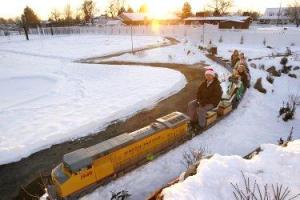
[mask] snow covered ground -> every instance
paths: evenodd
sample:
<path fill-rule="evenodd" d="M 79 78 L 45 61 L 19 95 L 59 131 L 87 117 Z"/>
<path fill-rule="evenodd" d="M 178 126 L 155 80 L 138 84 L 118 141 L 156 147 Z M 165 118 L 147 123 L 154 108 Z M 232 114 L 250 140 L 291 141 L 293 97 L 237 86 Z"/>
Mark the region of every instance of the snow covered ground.
<path fill-rule="evenodd" d="M 121 51 L 127 50 L 131 50 L 131 40 L 130 36 L 101 35 L 76 35 L 48 36 L 44 36 L 30 35 L 30 41 L 28 42 L 22 37 L 18 36 L 4 37 L 0 37 L 0 52 L 9 52 L 18 53 L 26 55 L 34 55 L 42 57 L 54 58 L 71 60 L 104 55 Z M 134 36 L 133 39 L 134 48 L 139 48 L 149 46 L 147 45 L 159 44 L 166 40 L 158 36 Z"/>
<path fill-rule="evenodd" d="M 263 85 L 267 90 L 267 94 L 263 94 L 252 88 L 248 90 L 237 110 L 229 116 L 201 135 L 149 163 L 126 175 L 98 189 L 93 193 L 82 198 L 83 200 L 98 199 L 110 199 L 111 195 L 111 191 L 118 192 L 116 191 L 127 190 L 131 195 L 132 199 L 143 199 L 156 190 L 179 175 L 186 168 L 181 164 L 183 153 L 193 149 L 197 149 L 201 147 L 206 147 L 211 154 L 216 153 L 222 155 L 238 155 L 243 156 L 265 143 L 277 143 L 280 137 L 286 138 L 290 131 L 292 126 L 294 127 L 294 139 L 300 139 L 300 113 L 296 111 L 296 115 L 294 120 L 287 122 L 283 122 L 283 120 L 277 117 L 279 109 L 283 101 L 287 101 L 290 94 L 300 94 L 300 70 L 292 72 L 298 75 L 298 79 L 291 78 L 286 75 L 282 75 L 282 77 L 276 78 L 273 85 L 269 83 L 265 80 L 268 74 L 266 71 L 251 68 L 252 82 L 252 86 L 258 78 L 263 77 Z M 255 54 L 251 47 L 249 47 L 249 54 L 254 57 L 259 57 L 264 53 L 265 49 L 257 49 Z M 217 71 L 222 72 L 217 65 L 208 60 L 207 63 L 211 63 Z M 292 57 L 289 62 L 295 66 L 300 61 L 294 61 Z M 278 67 L 280 67 L 278 58 L 272 61 Z M 240 45 L 232 45 L 231 49 L 239 49 Z M 243 52 L 248 56 L 248 48 L 244 47 Z M 265 60 L 255 61 L 259 66 L 258 62 L 265 63 Z M 226 192 L 231 193 L 231 191 Z"/>
<path fill-rule="evenodd" d="M 99 36 L 65 36 L 52 38 L 36 38 L 28 42 L 20 40 L 1 41 L 0 70 L 0 165 L 18 160 L 42 149 L 48 148 L 52 145 L 90 134 L 105 128 L 111 121 L 127 117 L 142 109 L 154 106 L 158 101 L 171 95 L 182 89 L 186 83 L 185 77 L 179 72 L 167 69 L 137 66 L 131 67 L 122 66 L 94 65 L 75 63 L 71 60 L 88 56 L 101 55 L 116 51 L 128 49 L 127 37 L 110 37 L 106 38 Z M 157 42 L 161 38 L 153 37 L 137 37 L 141 46 Z"/>
<path fill-rule="evenodd" d="M 213 200 L 228 200 L 235 199 L 233 192 L 234 190 L 232 184 L 238 184 L 245 194 L 247 194 L 241 172 L 245 175 L 245 177 L 250 179 L 252 189 L 255 181 L 263 192 L 263 186 L 268 185 L 268 189 L 270 196 L 272 193 L 272 183 L 276 189 L 277 184 L 283 186 L 282 193 L 287 186 L 291 192 L 288 194 L 287 198 L 291 198 L 300 193 L 300 168 L 295 166 L 300 166 L 300 140 L 289 143 L 287 147 L 283 147 L 271 144 L 266 144 L 261 146 L 263 151 L 250 160 L 246 160 L 238 156 L 223 156 L 216 154 L 212 158 L 202 160 L 197 170 L 197 174 L 188 178 L 184 181 L 163 190 L 164 200 L 188 200 L 195 199 L 202 200 L 206 199 Z M 254 193 L 257 198 L 259 195 L 257 187 Z"/>
<path fill-rule="evenodd" d="M 198 48 L 192 44 L 188 42 L 186 43 L 180 43 L 180 44 L 167 47 L 150 50 L 146 51 L 138 52 L 135 54 L 126 54 L 108 59 L 104 60 L 107 61 L 127 61 L 134 62 L 155 63 L 168 63 L 187 64 L 191 64 L 200 63 L 200 62 L 205 60 L 206 59 L 204 55 L 200 52 Z"/>

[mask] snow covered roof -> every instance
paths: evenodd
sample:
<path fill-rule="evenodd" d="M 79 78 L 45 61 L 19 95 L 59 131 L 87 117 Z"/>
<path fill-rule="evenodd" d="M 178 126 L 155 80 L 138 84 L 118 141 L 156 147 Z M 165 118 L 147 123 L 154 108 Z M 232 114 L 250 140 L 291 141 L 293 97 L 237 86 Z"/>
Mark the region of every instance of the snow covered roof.
<path fill-rule="evenodd" d="M 225 16 L 221 17 L 190 17 L 184 20 L 187 21 L 230 21 L 241 22 L 245 21 L 251 17 L 248 16 Z"/>
<path fill-rule="evenodd" d="M 118 17 L 125 21 L 143 21 L 148 17 L 145 14 L 141 13 L 125 13 L 125 12 L 123 13 Z"/>
<path fill-rule="evenodd" d="M 107 21 L 106 25 L 111 26 L 118 25 L 122 25 L 123 24 L 121 20 L 111 20 Z"/>

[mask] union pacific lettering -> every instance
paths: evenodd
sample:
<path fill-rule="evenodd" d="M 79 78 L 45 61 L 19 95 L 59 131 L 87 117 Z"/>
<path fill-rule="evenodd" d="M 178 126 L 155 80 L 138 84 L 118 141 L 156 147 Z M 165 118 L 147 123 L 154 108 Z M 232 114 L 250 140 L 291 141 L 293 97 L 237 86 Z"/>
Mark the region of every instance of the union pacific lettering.
<path fill-rule="evenodd" d="M 90 171 L 86 173 L 81 175 L 81 180 L 86 178 L 87 177 L 91 176 L 93 173 L 94 172 Z"/>

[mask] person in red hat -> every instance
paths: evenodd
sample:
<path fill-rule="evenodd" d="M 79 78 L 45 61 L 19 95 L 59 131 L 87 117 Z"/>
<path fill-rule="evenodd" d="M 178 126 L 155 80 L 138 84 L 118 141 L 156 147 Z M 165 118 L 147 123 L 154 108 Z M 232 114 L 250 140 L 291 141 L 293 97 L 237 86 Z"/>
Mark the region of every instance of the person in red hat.
<path fill-rule="evenodd" d="M 201 83 L 197 93 L 197 99 L 192 101 L 188 104 L 188 109 L 187 113 L 191 119 L 191 125 L 193 129 L 197 127 L 199 125 L 201 129 L 206 127 L 206 113 L 213 108 L 218 106 L 218 105 L 221 100 L 223 92 L 219 81 L 215 72 L 212 68 L 207 68 L 205 72 L 205 80 Z"/>

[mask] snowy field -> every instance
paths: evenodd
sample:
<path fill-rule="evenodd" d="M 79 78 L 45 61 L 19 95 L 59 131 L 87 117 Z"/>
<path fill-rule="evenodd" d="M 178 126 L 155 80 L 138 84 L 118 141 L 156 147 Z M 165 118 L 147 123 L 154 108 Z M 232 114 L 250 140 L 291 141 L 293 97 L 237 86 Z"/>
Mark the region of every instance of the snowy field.
<path fill-rule="evenodd" d="M 71 60 L 93 55 L 101 55 L 116 51 L 128 49 L 127 37 L 110 37 L 106 38 L 99 36 L 65 36 L 53 38 L 33 39 L 28 42 L 20 40 L 14 41 L 1 41 L 0 70 L 0 164 L 3 164 L 16 161 L 42 149 L 48 148 L 52 145 L 87 135 L 103 129 L 113 120 L 122 119 L 132 115 L 142 109 L 152 107 L 160 100 L 180 91 L 186 84 L 185 77 L 179 72 L 167 69 L 136 66 L 130 68 L 122 66 L 94 65 L 75 63 Z M 140 47 L 150 44 L 154 44 L 161 39 L 157 37 L 135 38 L 140 41 Z M 110 42 L 112 45 L 107 48 Z"/>
<path fill-rule="evenodd" d="M 188 42 L 186 43 L 180 43 L 180 44 L 167 47 L 150 50 L 146 51 L 138 52 L 133 55 L 134 54 L 126 54 L 119 56 L 104 60 L 106 61 L 126 61 L 133 62 L 156 63 L 170 63 L 185 64 L 189 64 L 191 65 L 205 60 L 206 59 L 204 55 L 200 52 L 197 46 Z"/>
<path fill-rule="evenodd" d="M 297 140 L 292 142 L 286 148 L 271 144 L 262 145 L 260 149 L 264 150 L 250 160 L 246 160 L 238 156 L 222 156 L 217 154 L 212 157 L 213 158 L 201 160 L 197 170 L 197 174 L 188 178 L 184 181 L 168 188 L 163 191 L 164 200 L 186 200 L 197 199 L 202 200 L 206 199 L 213 200 L 228 200 L 235 199 L 233 192 L 234 190 L 231 184 L 238 184 L 245 194 L 247 194 L 242 176 L 241 170 L 244 173 L 245 177 L 250 179 L 251 189 L 257 197 L 260 196 L 256 185 L 256 190 L 252 190 L 255 181 L 263 192 L 263 186 L 267 184 L 269 193 L 272 194 L 272 184 L 282 186 L 282 194 L 287 186 L 291 192 L 288 194 L 286 199 L 290 199 L 300 193 L 300 182 L 299 178 L 300 172 L 300 167 L 294 167 L 300 165 L 300 140 Z M 298 196 L 295 200 L 300 198 L 300 196 Z"/>
<path fill-rule="evenodd" d="M 0 37 L 0 52 L 7 52 L 18 53 L 26 55 L 30 55 L 51 58 L 73 60 L 77 59 L 94 57 L 127 50 L 131 50 L 131 40 L 130 36 L 100 35 L 66 35 L 51 37 L 53 36 L 42 36 L 30 35 L 30 42 L 25 41 L 23 36 Z M 138 48 L 145 47 L 149 45 L 159 44 L 165 41 L 164 39 L 158 36 L 135 36 L 133 39 L 134 48 Z"/>
<path fill-rule="evenodd" d="M 269 83 L 265 80 L 268 74 L 266 71 L 251 68 L 252 82 L 253 86 L 257 78 L 263 77 L 263 85 L 267 90 L 267 94 L 263 94 L 252 88 L 248 90 L 237 110 L 233 112 L 230 116 L 217 124 L 201 135 L 149 163 L 105 186 L 101 187 L 91 194 L 81 198 L 85 200 L 96 199 L 110 199 L 111 195 L 111 191 L 117 192 L 126 189 L 134 200 L 144 199 L 150 194 L 178 176 L 185 168 L 181 162 L 183 159 L 183 153 L 187 152 L 191 149 L 197 149 L 201 147 L 206 147 L 211 154 L 216 153 L 222 155 L 235 155 L 244 156 L 264 143 L 269 143 L 276 144 L 280 137 L 287 138 L 292 126 L 294 127 L 294 139 L 300 139 L 300 113 L 296 112 L 295 120 L 285 122 L 277 116 L 283 101 L 287 101 L 290 94 L 300 94 L 300 80 L 291 78 L 286 75 L 282 75 L 282 77 L 276 78 L 273 85 Z M 266 54 L 264 48 L 258 48 L 254 51 L 252 47 L 244 45 L 243 51 L 248 57 L 248 50 L 252 57 L 259 57 Z M 254 61 L 258 65 L 266 63 L 266 70 L 268 65 L 275 65 L 278 69 L 280 66 L 280 58 L 269 61 L 264 60 Z M 215 70 L 222 73 L 223 69 L 216 64 L 206 59 L 206 63 L 211 63 Z M 295 61 L 295 57 L 291 57 L 289 63 L 295 66 L 299 64 L 299 61 Z M 239 49 L 240 45 L 232 45 L 231 49 Z M 292 72 L 300 76 L 300 70 Z M 233 191 L 227 191 L 229 194 Z"/>

